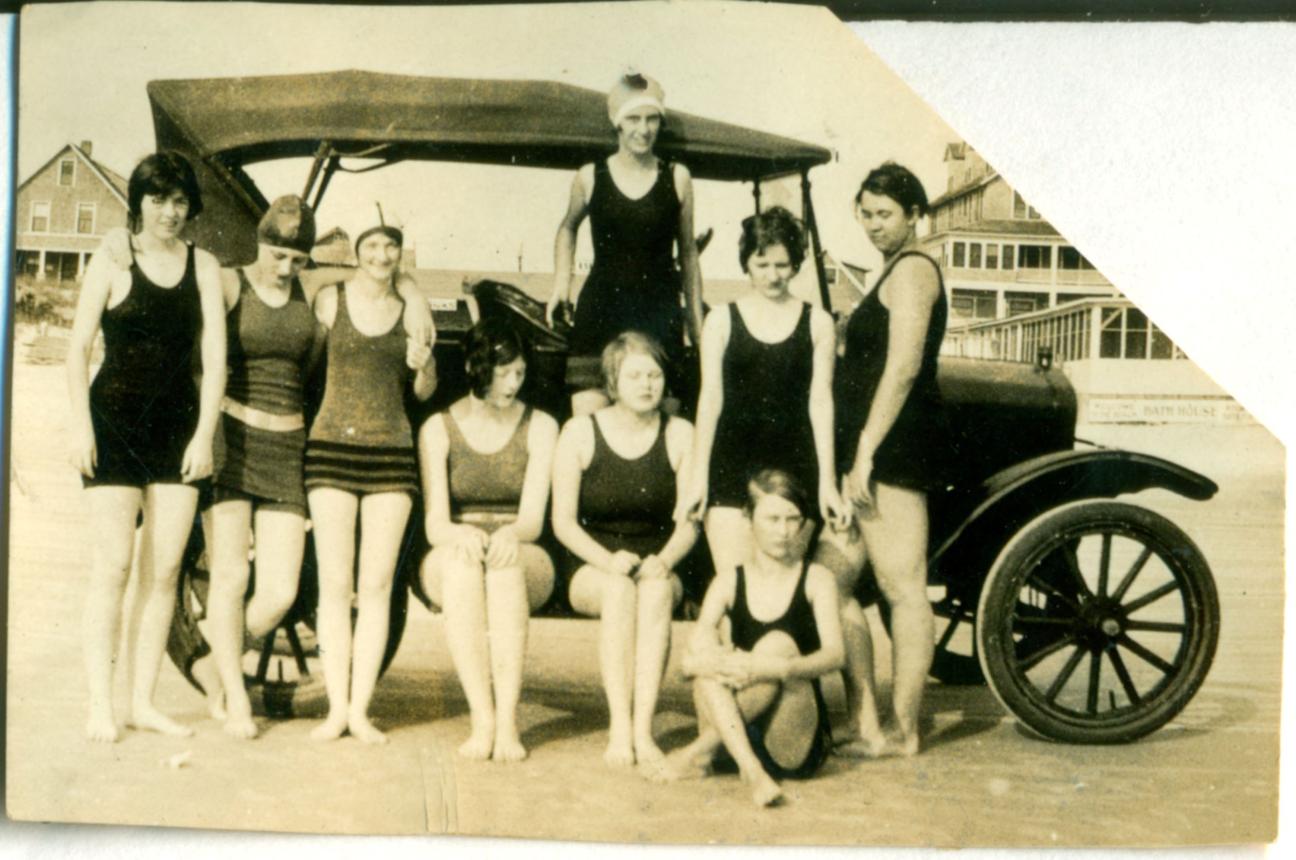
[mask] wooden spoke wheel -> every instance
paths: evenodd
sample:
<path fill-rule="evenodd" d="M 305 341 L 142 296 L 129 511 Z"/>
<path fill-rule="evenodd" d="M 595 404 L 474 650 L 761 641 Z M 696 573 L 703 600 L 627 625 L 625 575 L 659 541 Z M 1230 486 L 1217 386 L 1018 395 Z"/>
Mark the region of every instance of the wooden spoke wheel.
<path fill-rule="evenodd" d="M 1046 738 L 1076 743 L 1119 743 L 1137 739 L 1163 726 L 1188 704 L 1209 671 L 1218 639 L 1219 605 L 1212 574 L 1199 549 L 1176 525 L 1152 511 L 1119 501 L 1079 501 L 1042 514 L 1022 529 L 1002 550 L 982 589 L 976 618 L 980 665 L 997 699 L 1027 727 Z"/>

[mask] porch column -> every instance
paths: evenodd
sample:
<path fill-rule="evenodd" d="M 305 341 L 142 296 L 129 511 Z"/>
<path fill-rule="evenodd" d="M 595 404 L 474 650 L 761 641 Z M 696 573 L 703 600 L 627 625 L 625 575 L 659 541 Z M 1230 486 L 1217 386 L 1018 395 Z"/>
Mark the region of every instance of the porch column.
<path fill-rule="evenodd" d="M 88 252 L 77 252 L 77 271 L 76 278 L 78 282 L 83 279 L 85 267 L 87 263 L 89 254 Z"/>
<path fill-rule="evenodd" d="M 38 251 L 38 257 L 37 280 L 41 281 L 45 280 L 46 251 L 43 248 Z"/>

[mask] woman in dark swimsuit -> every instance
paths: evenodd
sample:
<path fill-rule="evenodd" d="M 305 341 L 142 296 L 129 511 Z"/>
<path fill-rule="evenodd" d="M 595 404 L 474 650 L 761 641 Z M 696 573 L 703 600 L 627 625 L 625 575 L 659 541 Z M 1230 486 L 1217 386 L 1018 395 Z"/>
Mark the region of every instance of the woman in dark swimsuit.
<path fill-rule="evenodd" d="M 212 474 L 212 440 L 225 381 L 225 331 L 219 267 L 215 258 L 179 238 L 186 223 L 202 211 L 201 195 L 191 165 L 176 153 L 158 153 L 141 160 L 128 181 L 128 209 L 135 234 L 129 269 L 116 269 L 106 255 L 96 254 L 83 282 L 70 339 L 67 368 L 72 417 L 73 463 L 82 474 L 93 523 L 93 567 L 83 624 L 90 699 L 86 733 L 94 741 L 114 741 L 119 736 L 112 705 L 112 679 L 123 595 L 135 552 L 136 518 L 142 513 L 138 553 L 139 589 L 128 630 L 128 654 L 133 653 L 129 725 L 182 737 L 193 731 L 159 712 L 151 701 L 175 605 L 176 579 L 199 499 L 195 482 Z M 94 341 L 101 325 L 104 333 L 104 361 L 91 386 L 88 375 Z M 195 388 L 190 359 L 201 331 L 202 389 Z"/>
<path fill-rule="evenodd" d="M 739 249 L 740 263 L 751 279 L 751 291 L 737 301 L 713 310 L 706 319 L 702 343 L 702 386 L 699 398 L 691 489 L 686 505 L 693 516 L 703 513 L 707 538 L 716 569 L 730 569 L 743 562 L 750 552 L 750 521 L 745 515 L 748 479 L 763 468 L 777 468 L 793 474 L 815 501 L 816 518 L 845 527 L 845 517 L 834 474 L 832 381 L 836 339 L 830 315 L 790 295 L 789 284 L 805 257 L 805 237 L 800 224 L 786 209 L 775 207 L 744 220 Z M 812 529 L 808 525 L 804 540 L 808 542 Z"/>
<path fill-rule="evenodd" d="M 831 736 L 819 678 L 842 669 L 844 658 L 836 582 L 829 570 L 805 560 L 801 533 L 809 506 L 805 492 L 791 475 L 773 469 L 761 471 L 750 480 L 745 514 L 750 518 L 754 549 L 746 564 L 720 570 L 708 588 L 684 664 L 685 673 L 693 678 L 700 737 L 648 772 L 649 779 L 668 781 L 707 775 L 722 745 L 760 806 L 772 805 L 783 797 L 777 779 L 812 777 L 831 751 Z M 725 646 L 721 623 L 728 619 L 732 647 Z"/>
<path fill-rule="evenodd" d="M 939 265 L 916 249 L 916 226 L 928 209 L 926 194 L 913 173 L 889 162 L 869 173 L 855 199 L 857 216 L 886 263 L 873 289 L 847 321 L 844 355 L 838 365 L 835 388 L 837 414 L 839 471 L 843 474 L 842 496 L 855 507 L 858 529 L 824 535 L 819 559 L 836 571 L 841 592 L 850 596 L 867 557 L 890 609 L 893 644 L 893 702 L 897 739 L 891 741 L 882 734 L 874 701 L 871 644 L 863 614 L 853 597 L 843 604 L 848 660 L 846 675 L 849 712 L 856 736 L 845 750 L 870 756 L 890 751 L 909 756 L 919 751 L 918 720 L 922 696 L 933 653 L 933 617 L 926 593 L 928 526 L 926 494 L 942 487 L 952 443 L 936 378 L 937 359 L 946 324 L 947 306 Z"/>
<path fill-rule="evenodd" d="M 604 349 L 603 364 L 607 392 L 613 403 L 591 415 L 573 417 L 562 429 L 554 459 L 552 520 L 557 539 L 582 563 L 570 579 L 569 603 L 580 614 L 600 617 L 600 665 L 610 713 L 609 741 L 604 758 L 611 765 L 648 764 L 663 758 L 652 734 L 652 722 L 668 654 L 672 608 L 682 597 L 682 584 L 673 570 L 697 541 L 694 524 L 673 518 L 691 444 L 693 427 L 685 420 L 665 415 L 660 408 L 664 386 L 663 349 L 645 335 L 631 331 L 618 336 Z"/>
<path fill-rule="evenodd" d="M 652 152 L 664 118 L 663 92 L 656 80 L 629 73 L 608 94 L 609 118 L 617 133 L 618 149 L 611 157 L 582 167 L 573 181 L 567 210 L 555 239 L 555 284 L 546 309 L 551 326 L 557 309 L 571 300 L 571 283 L 578 226 L 589 215 L 594 252 L 594 264 L 581 290 L 571 338 L 568 376 L 574 414 L 586 414 L 608 404 L 598 384 L 598 359 L 607 343 L 629 328 L 648 334 L 664 346 L 668 359 L 667 373 L 674 379 L 682 359 L 683 331 L 679 302 L 682 275 L 688 331 L 694 344 L 701 342 L 701 280 L 693 228 L 692 180 L 687 167 L 660 159 Z M 678 243 L 681 275 L 675 272 L 672 249 Z"/>

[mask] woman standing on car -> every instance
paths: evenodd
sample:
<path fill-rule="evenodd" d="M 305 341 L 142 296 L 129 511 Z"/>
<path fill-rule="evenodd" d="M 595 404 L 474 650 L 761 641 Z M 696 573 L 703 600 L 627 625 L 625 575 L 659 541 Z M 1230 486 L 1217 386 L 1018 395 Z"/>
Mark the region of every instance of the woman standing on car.
<path fill-rule="evenodd" d="M 871 647 L 867 625 L 857 602 L 850 598 L 843 609 L 848 651 L 847 686 L 851 720 L 859 736 L 853 750 L 870 755 L 892 750 L 908 756 L 919 752 L 918 719 L 924 686 L 933 655 L 933 618 L 926 592 L 928 527 L 927 494 L 942 487 L 952 445 L 936 376 L 937 359 L 946 324 L 947 306 L 939 265 L 917 249 L 916 225 L 929 209 L 926 194 L 917 178 L 904 167 L 888 162 L 868 174 L 855 198 L 856 213 L 870 240 L 883 256 L 885 264 L 874 287 L 851 315 L 845 330 L 845 352 L 838 367 L 835 389 L 842 496 L 854 506 L 858 527 L 845 534 L 826 533 L 820 558 L 837 572 L 842 595 L 852 595 L 865 559 L 869 559 L 884 598 L 890 606 L 893 644 L 893 703 L 898 739 L 893 745 L 882 735 L 874 702 Z"/>
<path fill-rule="evenodd" d="M 72 418 L 73 462 L 81 473 L 93 519 L 93 567 L 83 624 L 90 699 L 86 733 L 91 740 L 114 741 L 119 736 L 112 705 L 112 679 L 123 595 L 134 556 L 137 518 L 142 513 L 138 552 L 139 590 L 128 628 L 128 654 L 133 651 L 129 725 L 182 737 L 193 731 L 157 711 L 152 699 L 175 605 L 176 579 L 196 511 L 199 481 L 212 473 L 212 440 L 225 381 L 225 337 L 219 266 L 213 257 L 179 238 L 185 225 L 202 211 L 201 195 L 191 165 L 177 153 L 165 152 L 148 156 L 134 169 L 128 183 L 128 208 L 133 235 L 130 269 L 117 270 L 98 254 L 85 274 L 70 339 L 67 369 Z M 92 385 L 88 375 L 94 341 L 101 325 L 104 333 L 104 361 Z M 201 332 L 202 382 L 196 391 L 191 364 L 193 347 Z"/>
<path fill-rule="evenodd" d="M 543 529 L 558 429 L 554 419 L 517 399 L 528 369 L 526 343 L 506 324 L 484 321 L 472 328 L 466 346 L 466 367 L 471 393 L 426 421 L 419 434 L 427 536 L 432 549 L 423 562 L 421 579 L 426 595 L 444 611 L 447 642 L 471 712 L 472 734 L 459 750 L 466 758 L 517 761 L 525 757 L 516 722 L 529 613 L 543 605 L 553 591 L 555 569 L 546 551 L 535 544 Z"/>
<path fill-rule="evenodd" d="M 412 432 L 404 407 L 404 395 L 412 377 L 413 395 L 424 401 L 437 386 L 432 346 L 408 336 L 402 323 L 403 303 L 395 288 L 404 232 L 385 221 L 380 207 L 354 241 L 358 268 L 348 282 L 323 289 L 315 301 L 316 316 L 327 330 L 327 370 L 323 402 L 308 435 L 305 458 L 305 485 L 313 526 L 319 576 L 318 634 L 329 704 L 327 719 L 311 733 L 315 740 L 331 740 L 347 731 L 367 743 L 384 743 L 386 736 L 371 724 L 367 713 L 387 642 L 391 589 L 401 541 L 418 483 Z M 356 584 L 357 614 L 353 642 L 351 619 L 353 580 Z"/>
<path fill-rule="evenodd" d="M 553 525 L 558 540 L 582 563 L 570 580 L 569 597 L 572 607 L 583 615 L 600 617 L 600 665 L 610 712 L 609 741 L 604 758 L 611 765 L 655 762 L 663 757 L 652 736 L 652 721 L 668 653 L 672 609 L 682 596 L 682 584 L 673 570 L 696 542 L 696 528 L 686 520 L 673 517 L 692 440 L 692 426 L 685 420 L 665 415 L 660 408 L 664 389 L 664 351 L 654 340 L 633 330 L 617 336 L 602 352 L 605 389 L 611 404 L 590 415 L 573 417 L 562 429 L 555 455 Z"/>
<path fill-rule="evenodd" d="M 572 275 L 578 227 L 589 215 L 595 259 L 576 306 L 570 349 L 568 384 L 573 390 L 573 413 L 585 415 L 608 404 L 597 382 L 598 357 L 609 341 L 631 328 L 649 334 L 666 349 L 668 375 L 674 381 L 682 360 L 683 331 L 679 299 L 682 278 L 689 335 L 698 344 L 701 326 L 701 280 L 693 228 L 692 180 L 687 167 L 660 159 L 653 150 L 665 116 L 663 90 L 656 80 L 629 72 L 608 93 L 608 114 L 617 135 L 618 149 L 609 157 L 581 167 L 573 181 L 567 210 L 555 238 L 555 286 L 547 304 L 547 318 L 552 326 L 557 308 L 571 301 Z M 672 250 L 678 244 L 680 273 L 676 273 Z"/>
<path fill-rule="evenodd" d="M 836 583 L 830 571 L 806 560 L 803 533 L 810 500 L 795 478 L 780 470 L 765 469 L 750 479 L 744 513 L 751 521 L 753 552 L 743 565 L 719 570 L 708 588 L 684 663 L 685 673 L 693 678 L 699 737 L 645 774 L 651 779 L 666 782 L 707 775 L 722 747 L 749 787 L 758 806 L 774 805 L 783 797 L 777 779 L 805 779 L 813 776 L 831 752 L 829 717 L 819 684 L 820 677 L 841 670 L 844 658 Z"/>
<path fill-rule="evenodd" d="M 744 512 L 748 502 L 747 481 L 762 468 L 779 468 L 795 476 L 817 502 L 817 513 L 825 520 L 844 526 L 843 507 L 834 478 L 832 382 L 836 335 L 830 315 L 790 295 L 789 284 L 805 258 L 805 238 L 801 225 L 786 209 L 776 207 L 743 220 L 739 251 L 740 263 L 751 279 L 752 291 L 738 300 L 713 311 L 707 316 L 702 339 L 702 385 L 699 397 L 691 490 L 686 505 L 695 516 L 705 510 L 705 530 L 716 570 L 733 569 L 750 553 L 750 519 Z"/>

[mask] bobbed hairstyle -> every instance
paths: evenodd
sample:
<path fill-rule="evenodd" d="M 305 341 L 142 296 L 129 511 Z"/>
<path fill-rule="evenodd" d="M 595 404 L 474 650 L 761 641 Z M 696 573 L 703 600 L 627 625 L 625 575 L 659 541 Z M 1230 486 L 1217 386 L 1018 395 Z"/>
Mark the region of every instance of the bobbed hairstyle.
<path fill-rule="evenodd" d="M 806 236 L 801 221 L 785 208 L 776 206 L 754 215 L 749 216 L 742 221 L 742 232 L 739 243 L 739 260 L 743 271 L 747 272 L 750 257 L 758 253 L 763 253 L 772 246 L 781 245 L 786 249 L 795 274 L 799 270 L 806 256 Z"/>
<path fill-rule="evenodd" d="M 201 194 L 195 173 L 189 161 L 179 153 L 172 151 L 162 151 L 146 156 L 136 166 L 128 179 L 128 220 L 130 229 L 134 232 L 140 228 L 142 200 L 146 196 L 160 195 L 165 196 L 178 190 L 184 194 L 189 204 L 186 220 L 193 220 L 203 211 Z"/>
<path fill-rule="evenodd" d="M 791 474 L 782 470 L 773 468 L 766 468 L 760 470 L 749 479 L 747 486 L 748 497 L 744 509 L 748 516 L 752 514 L 761 497 L 767 495 L 775 495 L 793 504 L 803 517 L 808 516 L 810 504 L 807 492 L 800 482 Z"/>
<path fill-rule="evenodd" d="M 603 351 L 601 360 L 604 389 L 610 401 L 616 402 L 617 398 L 616 386 L 620 371 L 626 357 L 631 353 L 645 355 L 651 358 L 664 373 L 667 367 L 667 357 L 664 349 L 654 338 L 641 332 L 631 330 L 622 333 L 607 344 Z"/>
<path fill-rule="evenodd" d="M 894 162 L 888 161 L 868 173 L 856 195 L 854 202 L 857 207 L 861 205 L 862 197 L 865 192 L 888 197 L 897 202 L 907 216 L 916 208 L 920 217 L 926 215 L 929 210 L 928 198 L 920 181 L 910 170 Z"/>
<path fill-rule="evenodd" d="M 530 357 L 527 343 L 513 327 L 497 319 L 480 320 L 470 331 L 466 343 L 465 369 L 473 395 L 480 399 L 486 397 L 493 381 L 495 368 L 509 364 L 519 358 L 529 365 Z"/>

